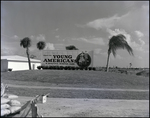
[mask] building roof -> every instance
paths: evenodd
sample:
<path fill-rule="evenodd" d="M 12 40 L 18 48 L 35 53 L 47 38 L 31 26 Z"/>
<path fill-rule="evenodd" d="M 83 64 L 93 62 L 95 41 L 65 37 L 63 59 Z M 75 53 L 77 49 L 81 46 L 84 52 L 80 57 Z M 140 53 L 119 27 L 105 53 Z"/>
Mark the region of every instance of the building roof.
<path fill-rule="evenodd" d="M 1 59 L 7 59 L 9 61 L 20 61 L 27 62 L 28 60 L 28 58 L 26 57 L 21 56 L 17 55 L 14 55 L 10 56 L 1 56 Z M 30 61 L 33 62 L 40 62 L 42 61 L 35 59 L 31 59 L 30 57 Z"/>

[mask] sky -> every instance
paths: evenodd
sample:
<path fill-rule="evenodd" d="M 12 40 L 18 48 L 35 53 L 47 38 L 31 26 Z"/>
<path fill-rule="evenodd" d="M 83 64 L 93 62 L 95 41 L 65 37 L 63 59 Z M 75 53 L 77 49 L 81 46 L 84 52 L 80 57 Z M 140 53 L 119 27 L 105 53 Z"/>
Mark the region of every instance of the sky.
<path fill-rule="evenodd" d="M 117 55 L 115 58 L 111 53 L 109 66 L 129 67 L 129 63 L 132 63 L 132 67 L 149 67 L 149 1 L 1 1 L 1 55 L 14 55 L 27 56 L 24 48 L 20 47 L 20 40 L 26 37 L 30 38 L 32 42 L 32 46 L 30 48 L 30 54 L 35 55 L 38 59 L 40 52 L 36 47 L 36 43 L 39 41 L 45 41 L 46 45 L 45 50 L 65 50 L 66 46 L 72 45 L 76 46 L 80 50 L 94 50 L 94 63 L 96 63 L 96 66 L 106 66 L 108 46 L 109 39 L 113 36 L 119 34 L 123 34 L 126 38 L 126 40 L 133 50 L 134 56 L 129 55 L 128 51 L 121 49 L 117 50 Z"/>

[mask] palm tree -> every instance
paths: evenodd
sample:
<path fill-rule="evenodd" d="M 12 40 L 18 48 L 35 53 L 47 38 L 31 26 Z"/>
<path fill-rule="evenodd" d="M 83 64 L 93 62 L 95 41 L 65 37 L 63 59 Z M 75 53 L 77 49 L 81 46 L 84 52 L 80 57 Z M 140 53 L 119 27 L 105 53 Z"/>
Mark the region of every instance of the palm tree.
<path fill-rule="evenodd" d="M 37 43 L 37 47 L 39 50 L 43 50 L 45 48 L 46 44 L 44 41 L 40 41 Z M 42 56 L 42 52 L 41 51 L 41 56 Z M 42 58 L 42 57 L 41 57 L 41 58 Z"/>
<path fill-rule="evenodd" d="M 30 38 L 26 37 L 22 39 L 21 38 L 20 45 L 21 46 L 23 46 L 23 48 L 26 48 L 26 52 L 28 60 L 29 68 L 29 70 L 31 70 L 31 66 L 29 54 L 29 47 L 31 46 L 31 42 Z"/>
<path fill-rule="evenodd" d="M 128 54 L 133 55 L 133 50 L 132 49 L 128 44 L 125 39 L 127 38 L 123 35 L 121 34 L 117 34 L 119 35 L 114 36 L 113 35 L 109 41 L 109 42 L 108 46 L 109 44 L 108 55 L 106 69 L 107 73 L 109 68 L 108 67 L 110 54 L 113 53 L 114 57 L 116 56 L 116 50 L 122 48 L 120 49 L 125 49 L 130 53 Z"/>
<path fill-rule="evenodd" d="M 78 48 L 77 48 L 73 45 L 69 45 L 71 46 L 66 46 L 66 50 L 78 50 Z"/>
<path fill-rule="evenodd" d="M 37 47 L 39 50 L 43 50 L 44 49 L 46 45 L 44 41 L 40 41 L 37 43 Z"/>

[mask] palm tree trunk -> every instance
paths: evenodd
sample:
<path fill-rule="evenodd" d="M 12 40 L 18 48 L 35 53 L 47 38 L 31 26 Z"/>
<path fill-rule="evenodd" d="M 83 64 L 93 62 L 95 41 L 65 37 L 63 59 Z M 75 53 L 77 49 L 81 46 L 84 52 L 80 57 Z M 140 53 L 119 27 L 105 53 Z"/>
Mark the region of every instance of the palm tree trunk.
<path fill-rule="evenodd" d="M 109 70 L 108 64 L 109 65 L 110 52 L 108 49 L 108 54 L 107 61 L 106 70 L 108 73 Z"/>
<path fill-rule="evenodd" d="M 29 56 L 29 51 L 28 46 L 26 52 L 27 55 L 29 67 L 29 70 L 31 70 L 31 64 Z"/>

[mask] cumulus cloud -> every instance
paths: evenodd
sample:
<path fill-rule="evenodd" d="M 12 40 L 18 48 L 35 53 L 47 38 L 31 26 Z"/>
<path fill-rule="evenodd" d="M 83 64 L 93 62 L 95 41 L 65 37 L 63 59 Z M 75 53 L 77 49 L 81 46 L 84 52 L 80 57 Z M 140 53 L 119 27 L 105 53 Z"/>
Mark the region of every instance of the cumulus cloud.
<path fill-rule="evenodd" d="M 142 46 L 146 44 L 145 43 L 140 37 L 139 40 Z"/>
<path fill-rule="evenodd" d="M 143 58 L 141 56 L 137 56 L 138 59 L 142 60 Z"/>
<path fill-rule="evenodd" d="M 112 28 L 116 27 L 117 28 L 123 28 L 127 30 L 127 29 L 131 31 L 131 30 L 133 31 L 137 29 L 141 29 L 139 28 L 144 27 L 143 31 L 145 29 L 149 30 L 148 29 L 149 23 L 149 5 L 144 5 L 141 7 L 133 8 L 132 10 L 120 16 L 118 16 L 118 14 L 115 15 L 111 17 L 103 18 L 98 19 L 91 21 L 84 25 L 80 25 L 78 24 L 75 26 L 84 28 L 87 27 L 91 27 L 96 29 L 99 30 L 99 29 Z M 132 6 L 131 4 L 127 4 L 127 5 Z M 135 4 L 133 1 L 133 5 Z"/>
<path fill-rule="evenodd" d="M 46 43 L 46 46 L 44 50 L 55 50 L 54 44 L 52 43 Z"/>
<path fill-rule="evenodd" d="M 144 35 L 143 33 L 139 31 L 135 31 L 136 36 L 137 34 L 138 39 L 143 47 L 144 44 L 146 43 L 141 39 Z"/>
<path fill-rule="evenodd" d="M 92 21 L 86 24 L 87 27 L 91 27 L 97 29 L 98 30 L 104 28 L 110 28 L 114 26 L 116 22 L 116 21 L 120 19 L 121 18 L 116 15 L 113 16 L 108 18 L 103 18 Z"/>
<path fill-rule="evenodd" d="M 65 44 L 54 44 L 55 50 L 66 50 L 66 49 L 65 46 L 66 48 Z"/>
<path fill-rule="evenodd" d="M 36 37 L 36 40 L 39 41 L 45 41 L 45 35 L 43 34 L 38 34 L 40 35 Z"/>
<path fill-rule="evenodd" d="M 147 5 L 148 6 L 144 6 L 136 8 L 135 8 L 131 11 L 130 11 L 126 14 L 120 17 L 120 18 L 116 24 L 116 27 L 122 27 L 127 29 L 125 30 L 129 29 L 127 30 L 133 31 L 139 29 L 148 30 L 149 24 L 149 6 Z"/>
<path fill-rule="evenodd" d="M 34 40 L 35 38 L 36 37 L 32 35 L 30 36 L 31 40 Z"/>
<path fill-rule="evenodd" d="M 143 33 L 139 31 L 135 31 L 135 34 L 140 38 L 144 36 L 144 34 Z"/>
<path fill-rule="evenodd" d="M 89 39 L 81 37 L 82 38 L 73 38 L 72 40 L 84 41 L 84 42 L 98 45 L 105 45 L 105 43 L 102 38 L 91 38 Z"/>
<path fill-rule="evenodd" d="M 126 41 L 127 41 L 129 45 L 132 45 L 131 39 L 131 35 L 127 33 L 124 29 L 114 29 L 116 30 L 107 29 L 107 32 L 110 34 L 109 37 L 110 38 L 113 36 L 120 34 L 122 34 L 126 37 Z"/>
<path fill-rule="evenodd" d="M 107 29 L 107 31 L 110 35 L 109 34 L 109 38 L 115 35 L 122 34 L 126 37 L 126 40 L 130 46 L 134 49 L 138 51 L 144 51 L 143 47 L 142 47 L 145 43 L 143 40 L 139 39 L 140 43 L 141 44 L 139 44 L 134 41 L 132 41 L 131 35 L 126 32 L 125 30 L 121 29 L 114 29 L 116 30 Z M 139 33 L 139 36 L 142 36 L 142 33 L 137 32 Z"/>

